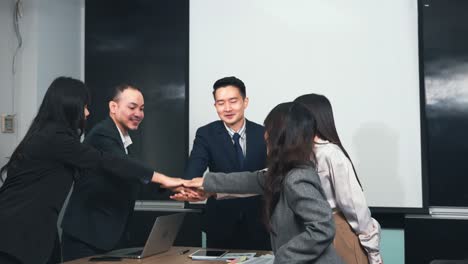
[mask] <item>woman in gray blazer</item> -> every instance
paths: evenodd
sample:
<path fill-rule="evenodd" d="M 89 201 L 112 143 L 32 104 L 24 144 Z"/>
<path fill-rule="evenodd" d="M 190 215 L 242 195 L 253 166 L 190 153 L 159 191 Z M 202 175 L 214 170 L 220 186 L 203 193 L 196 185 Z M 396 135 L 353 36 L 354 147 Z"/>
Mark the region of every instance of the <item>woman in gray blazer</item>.
<path fill-rule="evenodd" d="M 222 173 L 207 173 L 204 178 L 196 178 L 189 183 L 185 183 L 185 187 L 203 187 L 206 193 L 264 194 L 264 222 L 270 233 L 276 263 L 343 263 L 335 251 L 332 244 L 335 232 L 331 208 L 327 202 L 315 169 L 312 147 L 316 129 L 315 120 L 307 108 L 297 103 L 282 103 L 275 107 L 269 114 L 264 122 L 266 130 L 265 134 L 268 156 L 268 169 L 264 171 L 252 172 L 243 172 L 226 174 Z M 175 199 L 183 199 L 184 194 L 174 196 Z"/>

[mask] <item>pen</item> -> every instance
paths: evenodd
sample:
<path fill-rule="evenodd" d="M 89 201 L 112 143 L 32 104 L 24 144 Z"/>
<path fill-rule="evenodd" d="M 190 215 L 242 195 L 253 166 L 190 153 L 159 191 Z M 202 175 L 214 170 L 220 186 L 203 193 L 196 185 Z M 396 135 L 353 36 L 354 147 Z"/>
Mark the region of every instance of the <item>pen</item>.
<path fill-rule="evenodd" d="M 179 255 L 182 255 L 187 253 L 191 250 L 188 249 L 186 250 L 182 250 L 184 251 L 179 252 Z"/>

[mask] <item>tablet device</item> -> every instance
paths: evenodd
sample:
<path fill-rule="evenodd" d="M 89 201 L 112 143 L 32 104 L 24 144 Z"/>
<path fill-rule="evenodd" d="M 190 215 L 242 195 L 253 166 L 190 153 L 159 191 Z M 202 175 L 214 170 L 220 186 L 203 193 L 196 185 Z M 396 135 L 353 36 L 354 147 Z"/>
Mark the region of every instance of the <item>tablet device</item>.
<path fill-rule="evenodd" d="M 205 260 L 222 258 L 228 251 L 224 250 L 211 250 L 202 249 L 198 250 L 189 256 L 194 260 Z"/>

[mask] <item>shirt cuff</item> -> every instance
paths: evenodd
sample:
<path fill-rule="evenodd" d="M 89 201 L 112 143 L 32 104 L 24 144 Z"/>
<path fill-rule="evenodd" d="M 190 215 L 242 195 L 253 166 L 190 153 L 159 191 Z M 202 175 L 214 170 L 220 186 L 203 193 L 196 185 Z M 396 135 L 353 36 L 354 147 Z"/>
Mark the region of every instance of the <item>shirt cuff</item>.
<path fill-rule="evenodd" d="M 380 252 L 370 252 L 372 253 L 368 253 L 369 264 L 382 264 L 383 262 Z"/>

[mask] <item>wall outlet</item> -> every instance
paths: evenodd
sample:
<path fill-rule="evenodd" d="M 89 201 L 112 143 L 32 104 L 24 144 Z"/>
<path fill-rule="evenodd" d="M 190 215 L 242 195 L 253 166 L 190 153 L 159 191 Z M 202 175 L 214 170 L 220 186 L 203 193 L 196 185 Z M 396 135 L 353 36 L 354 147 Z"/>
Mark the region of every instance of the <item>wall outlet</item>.
<path fill-rule="evenodd" d="M 15 129 L 15 115 L 9 114 L 5 114 L 1 115 L 1 132 L 4 133 L 14 133 Z"/>

